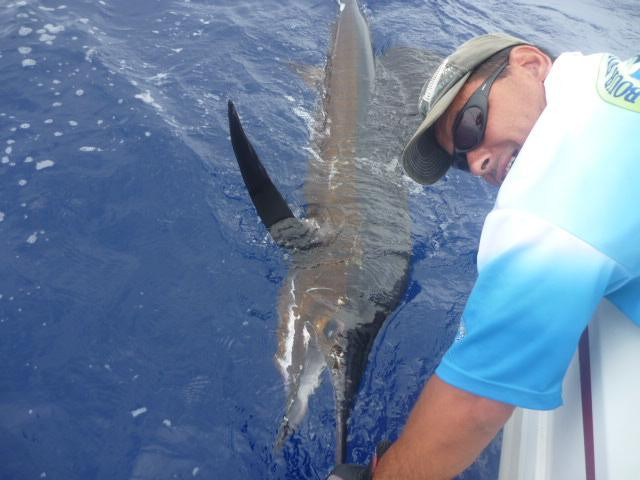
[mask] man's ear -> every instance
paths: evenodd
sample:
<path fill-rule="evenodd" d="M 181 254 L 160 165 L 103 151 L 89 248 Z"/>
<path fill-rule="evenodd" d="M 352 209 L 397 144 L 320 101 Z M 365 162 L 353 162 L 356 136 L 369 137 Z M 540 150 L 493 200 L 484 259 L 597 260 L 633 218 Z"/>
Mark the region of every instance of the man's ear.
<path fill-rule="evenodd" d="M 545 80 L 552 66 L 552 61 L 550 57 L 535 46 L 529 45 L 521 45 L 515 47 L 510 51 L 509 60 L 509 64 L 523 68 L 537 80 L 541 81 Z"/>

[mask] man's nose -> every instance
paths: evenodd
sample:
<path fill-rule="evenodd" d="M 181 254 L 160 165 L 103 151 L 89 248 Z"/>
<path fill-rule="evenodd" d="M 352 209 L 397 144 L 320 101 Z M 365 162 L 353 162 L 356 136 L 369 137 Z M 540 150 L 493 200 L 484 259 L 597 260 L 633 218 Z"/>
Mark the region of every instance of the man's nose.
<path fill-rule="evenodd" d="M 491 152 L 481 147 L 473 150 L 467 153 L 467 158 L 469 165 L 470 172 L 475 176 L 484 176 L 490 171 L 492 160 Z"/>

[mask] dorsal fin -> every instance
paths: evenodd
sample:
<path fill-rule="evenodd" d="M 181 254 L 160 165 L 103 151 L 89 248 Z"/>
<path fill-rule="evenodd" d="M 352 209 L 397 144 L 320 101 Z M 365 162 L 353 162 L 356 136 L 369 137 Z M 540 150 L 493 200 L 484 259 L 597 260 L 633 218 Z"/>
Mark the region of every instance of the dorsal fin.
<path fill-rule="evenodd" d="M 284 199 L 273 183 L 245 133 L 233 102 L 229 99 L 228 106 L 229 125 L 232 145 L 243 179 L 253 203 L 262 221 L 268 229 L 281 220 L 295 217 Z"/>

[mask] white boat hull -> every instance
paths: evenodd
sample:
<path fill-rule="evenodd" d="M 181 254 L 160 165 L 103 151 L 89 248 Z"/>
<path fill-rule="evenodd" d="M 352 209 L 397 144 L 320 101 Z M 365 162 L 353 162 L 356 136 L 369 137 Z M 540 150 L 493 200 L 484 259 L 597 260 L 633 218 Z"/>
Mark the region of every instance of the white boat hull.
<path fill-rule="evenodd" d="M 591 386 L 595 471 L 596 480 L 640 480 L 640 328 L 606 299 L 600 305 L 589 327 L 589 345 L 591 372 Z M 504 428 L 499 480 L 578 480 L 586 478 L 585 449 L 579 364 L 577 351 L 564 380 L 563 390 L 565 405 L 552 411 L 537 411 L 518 408 Z"/>

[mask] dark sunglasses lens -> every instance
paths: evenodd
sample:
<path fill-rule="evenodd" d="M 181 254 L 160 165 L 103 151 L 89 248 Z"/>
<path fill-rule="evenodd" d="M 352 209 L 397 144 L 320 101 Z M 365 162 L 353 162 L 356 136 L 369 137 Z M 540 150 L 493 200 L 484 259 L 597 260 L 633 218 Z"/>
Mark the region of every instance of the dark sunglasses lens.
<path fill-rule="evenodd" d="M 461 117 L 457 127 L 454 133 L 454 142 L 455 146 L 458 150 L 465 151 L 471 150 L 480 143 L 482 134 L 484 130 L 484 112 L 480 107 L 472 106 L 465 109 Z"/>
<path fill-rule="evenodd" d="M 456 153 L 453 157 L 453 166 L 458 169 L 461 170 L 465 171 L 469 171 L 469 167 L 467 159 L 465 153 Z"/>

